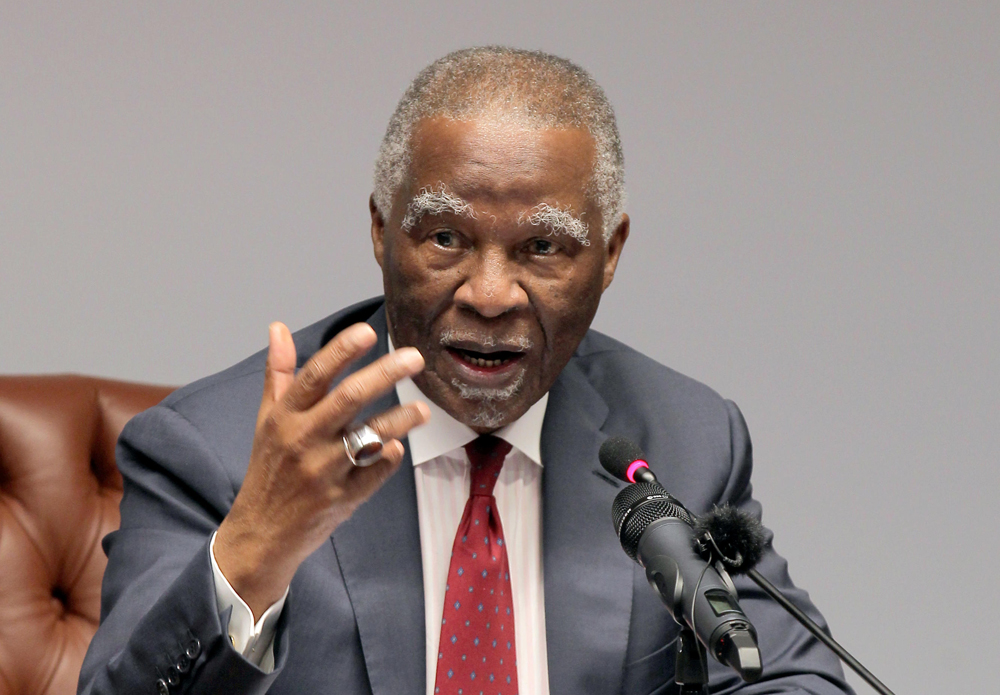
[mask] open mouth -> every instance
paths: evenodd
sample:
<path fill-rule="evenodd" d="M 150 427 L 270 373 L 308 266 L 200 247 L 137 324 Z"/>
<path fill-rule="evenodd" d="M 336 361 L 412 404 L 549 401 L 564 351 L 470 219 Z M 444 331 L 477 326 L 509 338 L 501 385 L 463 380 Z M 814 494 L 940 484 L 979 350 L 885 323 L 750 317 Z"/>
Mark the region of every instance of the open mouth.
<path fill-rule="evenodd" d="M 486 353 L 462 348 L 448 347 L 448 352 L 458 359 L 473 367 L 481 369 L 497 369 L 508 365 L 522 358 L 525 353 L 510 351 L 499 351 Z"/>

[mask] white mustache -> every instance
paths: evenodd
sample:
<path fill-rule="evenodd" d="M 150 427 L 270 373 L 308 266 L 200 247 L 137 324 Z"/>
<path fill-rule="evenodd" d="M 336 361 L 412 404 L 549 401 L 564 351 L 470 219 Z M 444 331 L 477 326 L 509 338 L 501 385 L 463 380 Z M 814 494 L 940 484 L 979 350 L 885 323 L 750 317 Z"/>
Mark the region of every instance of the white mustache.
<path fill-rule="evenodd" d="M 533 348 L 533 342 L 526 336 L 511 336 L 500 339 L 493 335 L 477 331 L 452 329 L 444 329 L 440 337 L 440 344 L 446 346 L 460 342 L 470 342 L 485 347 L 506 349 L 512 351 L 527 351 Z"/>

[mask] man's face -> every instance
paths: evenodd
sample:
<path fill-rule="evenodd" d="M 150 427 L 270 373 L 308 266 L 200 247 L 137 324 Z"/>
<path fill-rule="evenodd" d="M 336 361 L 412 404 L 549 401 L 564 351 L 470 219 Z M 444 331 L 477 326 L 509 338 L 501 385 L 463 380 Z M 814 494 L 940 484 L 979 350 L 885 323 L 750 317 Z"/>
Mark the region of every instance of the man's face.
<path fill-rule="evenodd" d="M 532 129 L 480 120 L 464 121 L 436 118 L 419 122 L 413 133 L 410 183 L 398 191 L 389 219 L 385 221 L 372 204 L 372 234 L 376 258 L 382 269 L 390 330 L 395 346 L 415 346 L 425 358 L 426 369 L 413 379 L 425 395 L 458 420 L 481 432 L 492 431 L 517 419 L 548 390 L 573 353 L 594 317 L 602 293 L 610 283 L 629 228 L 625 215 L 608 243 L 603 242 L 601 213 L 588 194 L 595 150 L 592 136 L 584 129 Z"/>

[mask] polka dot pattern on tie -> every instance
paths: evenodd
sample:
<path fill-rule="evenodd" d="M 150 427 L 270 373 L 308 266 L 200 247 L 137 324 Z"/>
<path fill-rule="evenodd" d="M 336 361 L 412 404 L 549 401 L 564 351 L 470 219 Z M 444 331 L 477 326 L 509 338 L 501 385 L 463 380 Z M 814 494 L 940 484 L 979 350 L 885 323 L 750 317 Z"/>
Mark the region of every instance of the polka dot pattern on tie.
<path fill-rule="evenodd" d="M 509 568 L 501 521 L 497 512 L 493 489 L 511 445 L 493 436 L 485 434 L 466 446 L 471 465 L 470 497 L 466 505 L 453 546 L 446 593 L 434 693 L 443 695 L 517 695 L 517 684 L 514 621 Z"/>

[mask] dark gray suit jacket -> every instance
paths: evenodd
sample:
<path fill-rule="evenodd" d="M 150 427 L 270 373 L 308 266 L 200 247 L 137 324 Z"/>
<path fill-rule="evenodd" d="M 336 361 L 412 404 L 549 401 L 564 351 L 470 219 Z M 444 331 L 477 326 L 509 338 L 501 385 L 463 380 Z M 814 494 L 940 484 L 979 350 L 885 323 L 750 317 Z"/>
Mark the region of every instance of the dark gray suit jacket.
<path fill-rule="evenodd" d="M 179 681 L 171 693 L 328 693 L 396 695 L 425 694 L 424 604 L 414 479 L 408 453 L 399 471 L 301 566 L 291 585 L 275 638 L 275 671 L 265 675 L 230 648 L 226 634 L 227 615 L 218 614 L 207 543 L 234 500 L 246 470 L 262 388 L 266 353 L 261 352 L 225 371 L 185 387 L 130 422 L 119 440 L 118 461 L 125 480 L 121 528 L 104 539 L 109 561 L 102 592 L 102 623 L 91 645 L 81 673 L 81 693 L 156 693 L 157 680 L 172 675 Z M 621 550 L 610 521 L 610 508 L 619 485 L 598 472 L 598 446 L 611 435 L 628 436 L 642 446 L 661 482 L 697 514 L 726 501 L 760 515 L 760 505 L 750 496 L 751 448 L 745 424 L 736 406 L 703 386 L 598 333 L 589 332 L 551 390 L 542 433 L 543 481 L 543 555 L 547 646 L 551 695 L 672 693 L 675 626 L 638 567 Z M 765 678 L 739 692 L 849 693 L 837 660 L 747 580 L 738 583 L 742 606 L 759 631 Z M 380 299 L 360 303 L 295 334 L 300 365 L 345 326 L 367 320 L 379 334 L 378 346 L 355 369 L 387 352 L 384 311 Z M 791 585 L 784 560 L 770 549 L 757 567 L 815 619 L 823 621 L 804 592 Z M 712 661 L 711 690 L 728 692 L 740 683 L 729 670 Z M 376 413 L 397 401 L 393 391 L 370 408 Z"/>

